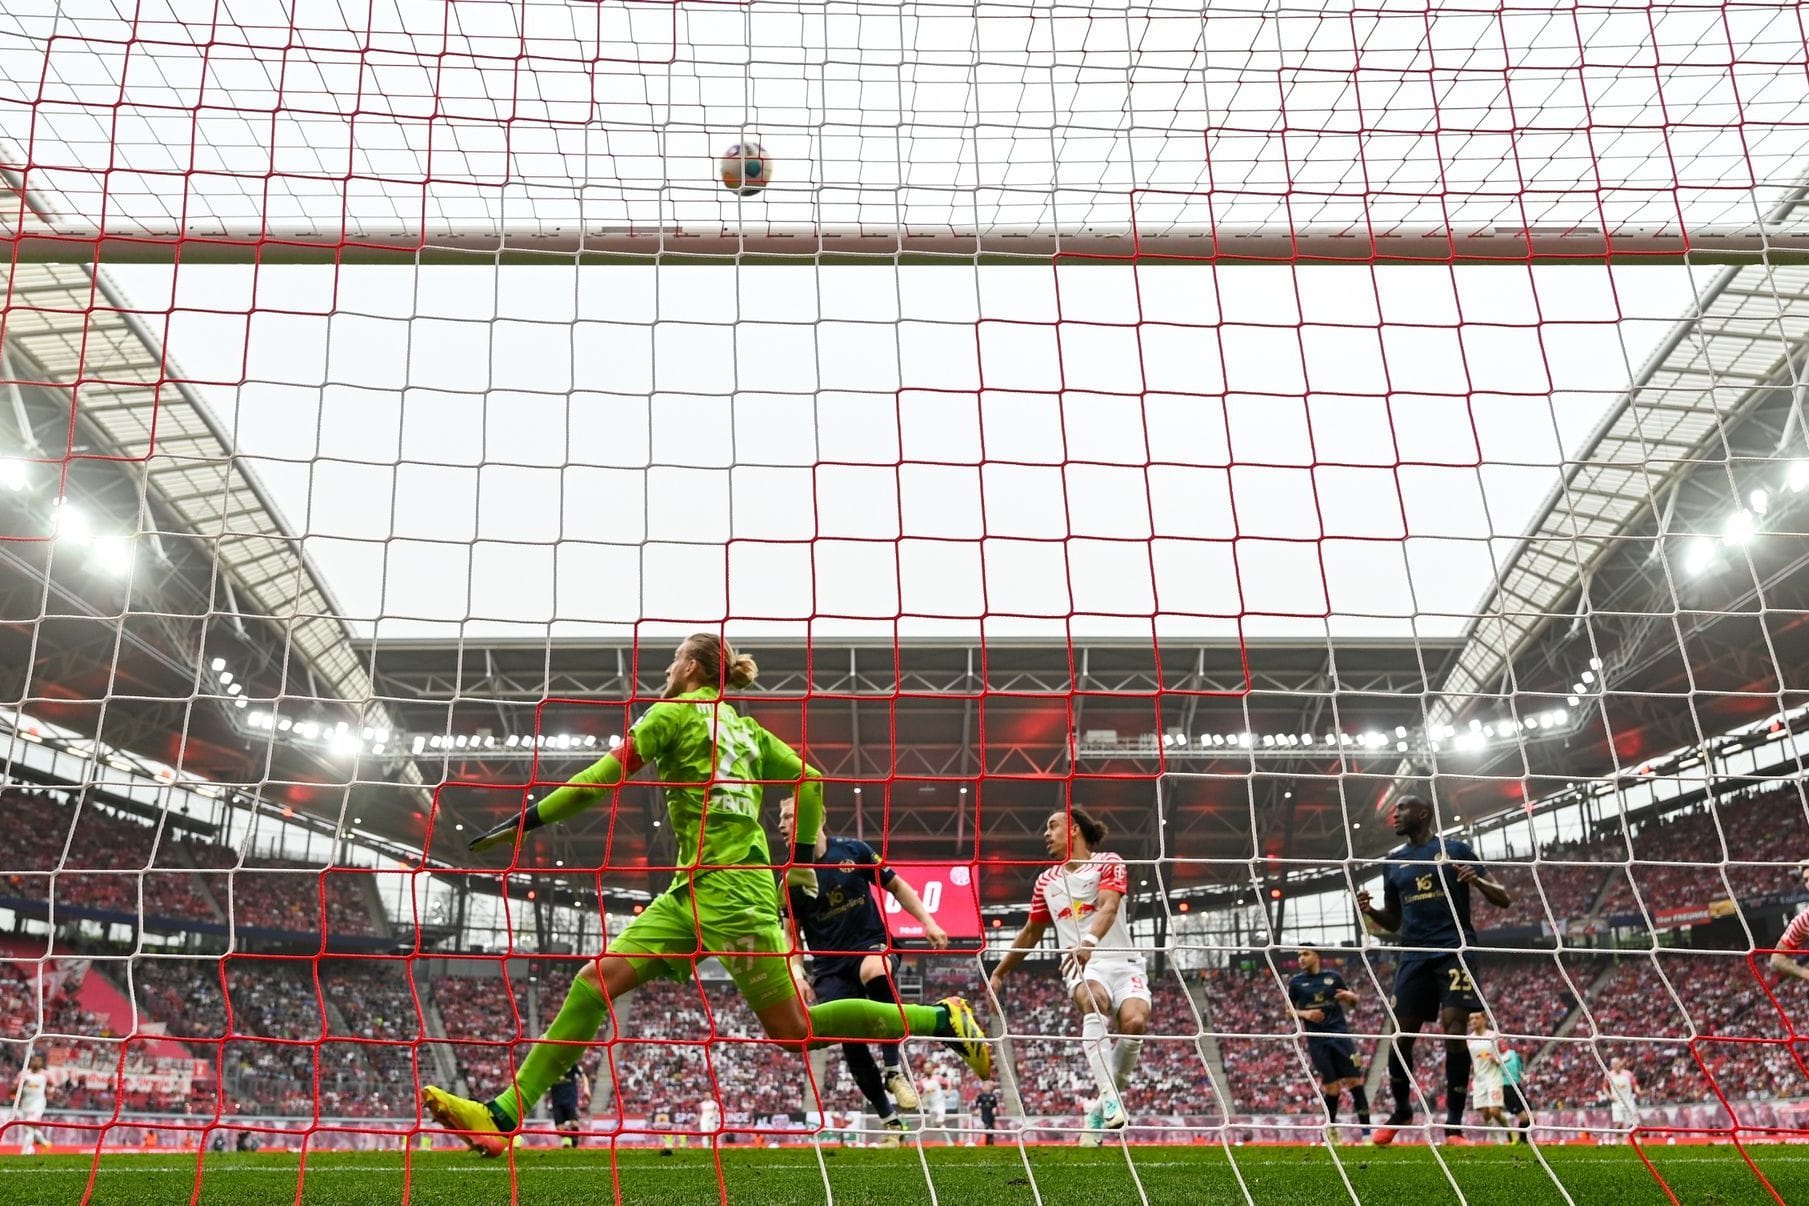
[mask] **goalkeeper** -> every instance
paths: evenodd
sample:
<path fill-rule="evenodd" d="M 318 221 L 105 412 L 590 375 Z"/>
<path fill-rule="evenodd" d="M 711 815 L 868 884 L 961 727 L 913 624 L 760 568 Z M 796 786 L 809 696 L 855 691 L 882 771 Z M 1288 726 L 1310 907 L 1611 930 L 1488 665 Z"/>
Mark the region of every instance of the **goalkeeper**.
<path fill-rule="evenodd" d="M 760 818 L 764 783 L 798 784 L 794 843 L 786 865 L 787 885 L 814 893 L 816 873 L 809 867 L 823 823 L 823 779 L 796 752 L 719 697 L 722 686 L 745 689 L 756 679 L 757 665 L 713 634 L 694 634 L 679 645 L 668 670 L 664 698 L 641 716 L 622 746 L 522 813 L 473 840 L 472 851 L 515 845 L 534 829 L 567 819 L 609 795 L 648 761 L 656 763 L 677 848 L 675 880 L 594 960 L 585 965 L 541 1041 L 533 1045 L 510 1085 L 487 1102 L 458 1097 L 432 1085 L 423 1089 L 423 1106 L 434 1119 L 484 1156 L 499 1156 L 532 1108 L 594 1040 L 615 1002 L 649 979 L 688 979 L 698 959 L 717 954 L 770 1038 L 801 1048 L 921 1035 L 943 1038 L 982 1079 L 991 1076 L 991 1051 L 967 1001 L 953 996 L 933 1006 L 892 1004 L 865 999 L 836 1000 L 805 1009 L 790 971 L 791 944 L 781 928 L 773 864 Z"/>

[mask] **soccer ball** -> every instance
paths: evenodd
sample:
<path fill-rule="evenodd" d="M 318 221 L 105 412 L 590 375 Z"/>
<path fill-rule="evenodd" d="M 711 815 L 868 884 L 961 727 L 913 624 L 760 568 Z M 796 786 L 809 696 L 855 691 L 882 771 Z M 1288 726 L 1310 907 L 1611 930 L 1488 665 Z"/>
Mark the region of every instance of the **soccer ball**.
<path fill-rule="evenodd" d="M 746 196 L 758 193 L 766 187 L 771 177 L 772 161 L 757 142 L 744 142 L 731 146 L 719 159 L 719 175 L 724 186 L 739 195 Z"/>

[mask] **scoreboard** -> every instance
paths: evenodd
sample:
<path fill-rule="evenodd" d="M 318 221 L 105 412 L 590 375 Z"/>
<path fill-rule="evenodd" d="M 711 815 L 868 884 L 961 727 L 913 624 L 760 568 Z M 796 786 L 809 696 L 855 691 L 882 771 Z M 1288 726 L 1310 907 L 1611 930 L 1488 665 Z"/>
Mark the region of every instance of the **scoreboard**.
<path fill-rule="evenodd" d="M 983 939 L 983 927 L 979 904 L 977 867 L 971 863 L 889 862 L 885 864 L 912 885 L 923 902 L 925 909 L 950 936 L 951 947 L 977 949 Z M 895 944 L 902 946 L 924 946 L 924 926 L 910 915 L 888 891 L 873 888 L 885 918 L 889 935 Z"/>

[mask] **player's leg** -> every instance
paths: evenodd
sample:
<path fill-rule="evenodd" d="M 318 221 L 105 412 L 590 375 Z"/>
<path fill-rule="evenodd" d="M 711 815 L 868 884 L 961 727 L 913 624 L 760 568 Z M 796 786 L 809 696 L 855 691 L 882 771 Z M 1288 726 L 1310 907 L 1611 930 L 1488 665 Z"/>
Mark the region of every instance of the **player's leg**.
<path fill-rule="evenodd" d="M 871 1049 L 866 1043 L 849 1042 L 841 1046 L 850 1071 L 863 1096 L 883 1124 L 890 1126 L 897 1117 L 897 1111 L 887 1093 L 887 1086 Z M 846 969 L 816 977 L 813 981 L 813 989 L 818 1003 L 864 997 L 865 986 L 860 979 L 863 967 Z"/>
<path fill-rule="evenodd" d="M 1388 1070 L 1393 1108 L 1387 1120 L 1372 1136 L 1377 1146 L 1391 1143 L 1399 1127 L 1411 1121 L 1414 1114 L 1412 1066 L 1413 1048 L 1419 1030 L 1432 1015 L 1437 1005 L 1436 986 L 1428 974 L 1434 970 L 1432 964 L 1422 961 L 1403 964 L 1397 971 L 1390 1006 L 1395 1018 L 1397 1031 L 1388 1044 Z"/>
<path fill-rule="evenodd" d="M 900 1005 L 893 974 L 897 964 L 897 957 L 877 953 L 866 956 L 861 962 L 859 974 L 864 994 L 868 999 L 891 1006 Z M 901 1055 L 902 1043 L 881 1044 L 881 1050 L 886 1087 L 902 1110 L 915 1110 L 919 1105 L 917 1094 L 909 1076 L 903 1069 Z"/>
<path fill-rule="evenodd" d="M 1117 1106 L 1117 1089 L 1112 1070 L 1109 1031 L 1113 1012 L 1109 988 L 1096 979 L 1082 978 L 1070 988 L 1073 1001 L 1082 1014 L 1082 1051 L 1084 1060 L 1099 1092 L 1099 1100 L 1102 1119 L 1112 1118 L 1114 1109 L 1119 1109 L 1120 1119 L 1117 1125 L 1122 1126 L 1121 1107 Z"/>
<path fill-rule="evenodd" d="M 1322 1098 L 1328 1126 L 1337 1123 L 1342 1081 L 1338 1079 L 1337 1070 L 1331 1059 L 1330 1045 L 1324 1040 L 1309 1039 L 1306 1044 L 1309 1062 L 1320 1081 Z"/>
<path fill-rule="evenodd" d="M 667 972 L 665 955 L 682 953 L 686 971 L 698 945 L 688 906 L 669 894 L 658 898 L 611 944 L 611 950 L 586 964 L 575 979 L 561 1008 L 538 1042 L 532 1045 L 509 1086 L 488 1101 L 462 1098 L 430 1085 L 423 1089 L 423 1107 L 444 1127 L 455 1132 L 483 1156 L 497 1157 L 506 1147 L 505 1133 L 517 1130 L 522 1119 L 583 1054 L 585 1044 L 592 1042 L 610 1015 L 611 1003 L 627 996 L 645 980 Z"/>
<path fill-rule="evenodd" d="M 1111 1059 L 1113 1079 L 1121 1095 L 1127 1089 L 1141 1052 L 1148 1028 L 1151 1006 L 1146 983 L 1139 973 L 1134 980 L 1126 977 L 1122 983 L 1113 985 L 1117 1009 L 1115 1030 L 1118 1036 L 1112 1048 Z M 1139 985 L 1145 995 L 1135 995 Z"/>
<path fill-rule="evenodd" d="M 1361 1067 L 1356 1061 L 1353 1054 L 1347 1054 L 1352 1068 L 1351 1073 L 1339 1082 L 1339 1088 L 1347 1090 L 1350 1094 L 1354 1113 L 1360 1125 L 1366 1129 L 1370 1126 L 1371 1120 L 1370 1105 L 1367 1094 Z"/>
<path fill-rule="evenodd" d="M 1468 1103 L 1472 1063 L 1467 1041 L 1470 1015 L 1481 1010 L 1482 1004 L 1470 971 L 1459 955 L 1441 962 L 1439 971 L 1440 1021 L 1445 1034 L 1446 1072 L 1446 1133 L 1462 1126 L 1465 1107 Z"/>

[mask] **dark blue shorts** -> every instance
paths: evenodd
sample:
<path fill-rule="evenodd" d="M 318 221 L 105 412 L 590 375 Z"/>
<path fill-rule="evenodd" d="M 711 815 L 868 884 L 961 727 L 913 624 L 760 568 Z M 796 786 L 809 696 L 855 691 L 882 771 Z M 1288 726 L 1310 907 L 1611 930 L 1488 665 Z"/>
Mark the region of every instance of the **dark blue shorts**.
<path fill-rule="evenodd" d="M 1474 1013 L 1483 1009 L 1478 987 L 1469 969 L 1456 952 L 1446 955 L 1404 963 L 1397 970 L 1390 1004 L 1398 1018 L 1416 1019 L 1422 1023 L 1437 1020 L 1443 1008 L 1455 1007 Z"/>
<path fill-rule="evenodd" d="M 1362 1070 L 1356 1059 L 1356 1041 L 1348 1036 L 1332 1037 L 1308 1037 L 1307 1051 L 1311 1064 L 1323 1084 L 1362 1077 Z"/>
<path fill-rule="evenodd" d="M 819 1001 L 827 1001 L 864 998 L 867 994 L 860 978 L 860 967 L 868 955 L 851 955 L 812 960 L 811 983 Z M 891 972 L 895 974 L 900 961 L 898 955 L 888 957 Z"/>
<path fill-rule="evenodd" d="M 548 1100 L 553 1120 L 556 1125 L 580 1121 L 579 1104 L 579 1097 L 576 1086 L 564 1085 L 556 1085 L 548 1094 Z"/>

